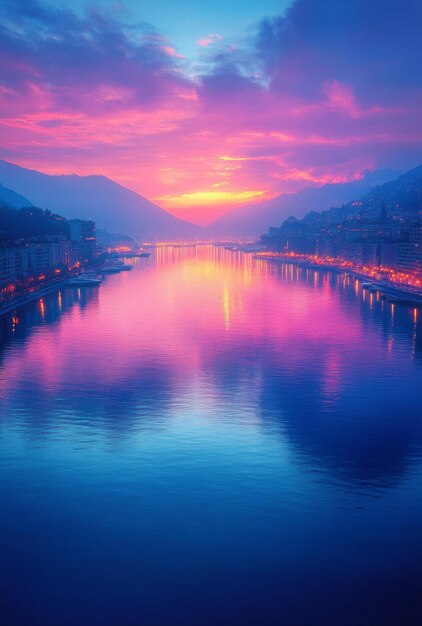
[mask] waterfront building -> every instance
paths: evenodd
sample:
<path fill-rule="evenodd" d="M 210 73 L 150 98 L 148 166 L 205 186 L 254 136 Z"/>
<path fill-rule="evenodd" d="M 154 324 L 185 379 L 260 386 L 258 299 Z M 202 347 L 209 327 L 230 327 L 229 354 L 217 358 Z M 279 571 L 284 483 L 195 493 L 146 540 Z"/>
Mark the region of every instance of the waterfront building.
<path fill-rule="evenodd" d="M 0 287 L 14 282 L 19 278 L 28 275 L 30 271 L 30 262 L 29 245 L 8 244 L 0 246 Z"/>
<path fill-rule="evenodd" d="M 32 275 L 36 276 L 37 274 L 51 270 L 60 268 L 68 268 L 71 261 L 71 242 L 67 239 L 58 238 L 52 239 L 31 240 L 29 241 L 22 240 L 11 243 L 4 244 L 0 246 L 0 288 L 24 279 Z"/>
<path fill-rule="evenodd" d="M 48 240 L 31 241 L 29 244 L 30 260 L 30 271 L 34 273 L 63 266 L 69 267 L 71 260 L 71 241 L 64 239 L 52 239 Z"/>
<path fill-rule="evenodd" d="M 384 204 L 378 219 L 363 219 L 360 215 L 337 223 L 318 222 L 318 213 L 315 217 L 312 213 L 302 220 L 290 217 L 280 228 L 270 228 L 267 234 L 261 236 L 261 241 L 269 250 L 277 252 L 292 252 L 349 261 L 358 265 L 379 268 L 386 267 L 417 274 L 422 274 L 422 222 L 389 218 Z"/>
<path fill-rule="evenodd" d="M 0 244 L 0 304 L 3 305 L 26 291 L 54 278 L 62 276 L 75 265 L 86 265 L 92 260 L 96 253 L 95 223 L 91 221 L 79 220 L 72 220 L 60 234 L 37 238 L 10 240 Z"/>
<path fill-rule="evenodd" d="M 97 250 L 96 235 L 96 228 L 95 223 L 91 220 L 84 220 L 74 219 L 69 221 L 70 233 L 70 237 L 72 248 L 71 263 L 82 262 L 86 263 L 92 260 L 96 254 Z"/>
<path fill-rule="evenodd" d="M 397 265 L 400 270 L 408 272 L 412 272 L 422 274 L 422 223 L 409 226 L 407 239 L 399 243 L 397 259 Z"/>

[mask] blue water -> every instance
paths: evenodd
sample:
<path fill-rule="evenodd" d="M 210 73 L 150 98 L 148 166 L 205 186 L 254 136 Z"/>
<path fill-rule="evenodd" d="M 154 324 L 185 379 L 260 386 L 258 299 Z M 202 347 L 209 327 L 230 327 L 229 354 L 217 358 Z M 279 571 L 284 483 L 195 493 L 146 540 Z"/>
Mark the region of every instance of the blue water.
<path fill-rule="evenodd" d="M 346 276 L 254 261 L 251 256 L 210 247 L 158 248 L 149 259 L 135 259 L 133 271 L 107 277 L 100 288 L 61 290 L 0 322 L 0 626 L 159 625 L 405 626 L 422 623 L 422 310 L 390 304 Z"/>

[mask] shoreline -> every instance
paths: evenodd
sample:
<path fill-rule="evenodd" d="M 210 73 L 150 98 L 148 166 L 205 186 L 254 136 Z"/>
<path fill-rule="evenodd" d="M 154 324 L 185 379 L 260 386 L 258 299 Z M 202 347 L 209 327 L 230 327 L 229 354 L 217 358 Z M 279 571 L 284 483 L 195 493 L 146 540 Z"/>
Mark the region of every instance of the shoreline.
<path fill-rule="evenodd" d="M 58 278 L 53 277 L 44 283 L 40 289 L 31 293 L 19 296 L 18 295 L 14 301 L 4 305 L 4 306 L 0 304 L 0 318 L 11 313 L 17 309 L 55 291 L 64 287 L 71 278 L 80 275 L 81 269 L 93 271 L 98 271 L 100 267 L 103 263 L 103 259 L 91 265 L 86 266 L 76 271 L 71 271 Z"/>
<path fill-rule="evenodd" d="M 23 295 L 19 297 L 17 297 L 15 301 L 4 306 L 0 307 L 0 318 L 13 312 L 18 309 L 51 293 L 64 287 L 69 280 L 69 276 L 65 277 L 56 282 L 47 284 L 40 289 L 32 293 Z"/>
<path fill-rule="evenodd" d="M 382 279 L 378 280 L 373 275 L 363 273 L 352 268 L 346 268 L 340 265 L 321 263 L 321 264 L 313 262 L 305 258 L 299 258 L 268 255 L 262 254 L 256 254 L 252 257 L 256 260 L 261 260 L 269 262 L 295 265 L 304 269 L 323 270 L 338 274 L 348 274 L 362 281 L 371 282 L 373 290 L 381 293 L 387 299 L 393 302 L 397 302 L 414 305 L 422 307 L 422 289 L 418 289 L 412 286 L 403 284 L 386 281 Z"/>

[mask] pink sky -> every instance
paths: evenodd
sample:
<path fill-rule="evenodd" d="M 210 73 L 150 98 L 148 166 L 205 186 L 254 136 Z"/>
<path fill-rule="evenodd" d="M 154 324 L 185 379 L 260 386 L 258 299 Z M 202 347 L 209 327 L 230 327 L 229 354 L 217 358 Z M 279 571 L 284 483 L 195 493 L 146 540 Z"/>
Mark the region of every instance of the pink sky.
<path fill-rule="evenodd" d="M 129 29 L 108 15 L 93 12 L 83 17 L 72 12 L 47 9 L 25 13 L 25 2 L 18 13 L 11 3 L 5 11 L 0 53 L 0 106 L 1 158 L 49 173 L 104 174 L 147 197 L 176 215 L 202 224 L 210 221 L 234 206 L 268 198 L 312 184 L 343 181 L 359 177 L 364 170 L 380 167 L 408 168 L 422 161 L 422 99 L 420 73 L 415 66 L 420 55 L 420 37 L 413 38 L 414 24 L 421 11 L 419 3 L 409 0 L 408 12 L 397 15 L 397 2 L 374 0 L 369 9 L 362 0 L 351 0 L 345 17 L 326 0 L 316 4 L 308 0 L 297 0 L 285 16 L 258 23 L 254 37 L 233 47 L 214 32 L 196 43 L 203 52 L 196 66 L 156 31 Z M 382 6 L 383 26 L 379 25 L 378 9 Z"/>

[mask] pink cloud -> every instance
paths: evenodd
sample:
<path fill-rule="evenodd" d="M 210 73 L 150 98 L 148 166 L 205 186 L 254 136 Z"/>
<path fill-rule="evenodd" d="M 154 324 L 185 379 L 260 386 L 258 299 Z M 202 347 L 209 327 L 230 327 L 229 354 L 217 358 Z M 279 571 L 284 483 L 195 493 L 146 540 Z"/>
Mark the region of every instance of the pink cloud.
<path fill-rule="evenodd" d="M 219 34 L 215 34 L 211 33 L 206 36 L 200 39 L 195 44 L 201 47 L 207 47 L 211 45 L 222 41 L 223 37 Z"/>
<path fill-rule="evenodd" d="M 361 113 L 353 90 L 350 86 L 343 84 L 336 80 L 334 80 L 324 86 L 324 91 L 327 97 L 328 106 L 335 110 L 344 112 L 352 117 L 359 117 Z"/>
<path fill-rule="evenodd" d="M 168 56 L 177 58 L 182 59 L 184 58 L 184 56 L 176 51 L 172 46 L 167 45 L 162 47 L 163 52 Z"/>
<path fill-rule="evenodd" d="M 313 4 L 308 0 L 298 0 L 285 17 L 263 22 L 258 29 L 258 44 L 204 53 L 201 75 L 193 76 L 191 67 L 161 35 L 147 28 L 134 32 L 107 18 L 92 14 L 87 17 L 45 8 L 27 13 L 23 2 L 15 15 L 9 13 L 0 34 L 0 107 L 1 157 L 47 172 L 103 173 L 151 198 L 160 198 L 163 205 L 176 214 L 203 223 L 256 195 L 267 198 L 308 185 L 352 179 L 368 168 L 391 166 L 399 168 L 416 164 L 421 157 L 422 86 L 414 66 L 421 38 L 368 38 L 363 63 L 358 63 L 361 50 L 348 44 L 369 27 L 355 16 L 364 14 L 364 0 L 350 0 L 348 11 L 356 19 L 347 21 L 328 0 Z M 396 20 L 387 10 L 391 0 L 383 2 L 387 34 L 396 30 Z M 222 40 L 220 35 L 210 34 L 197 43 L 206 48 Z M 367 18 L 374 34 L 376 13 L 368 9 Z M 409 31 L 415 21 L 415 13 L 406 17 Z M 408 63 L 400 72 L 396 66 L 397 58 Z M 391 60 L 388 72 L 380 61 L 385 57 Z M 408 9 L 421 10 L 412 0 Z M 324 32 L 324 43 L 315 32 Z"/>

